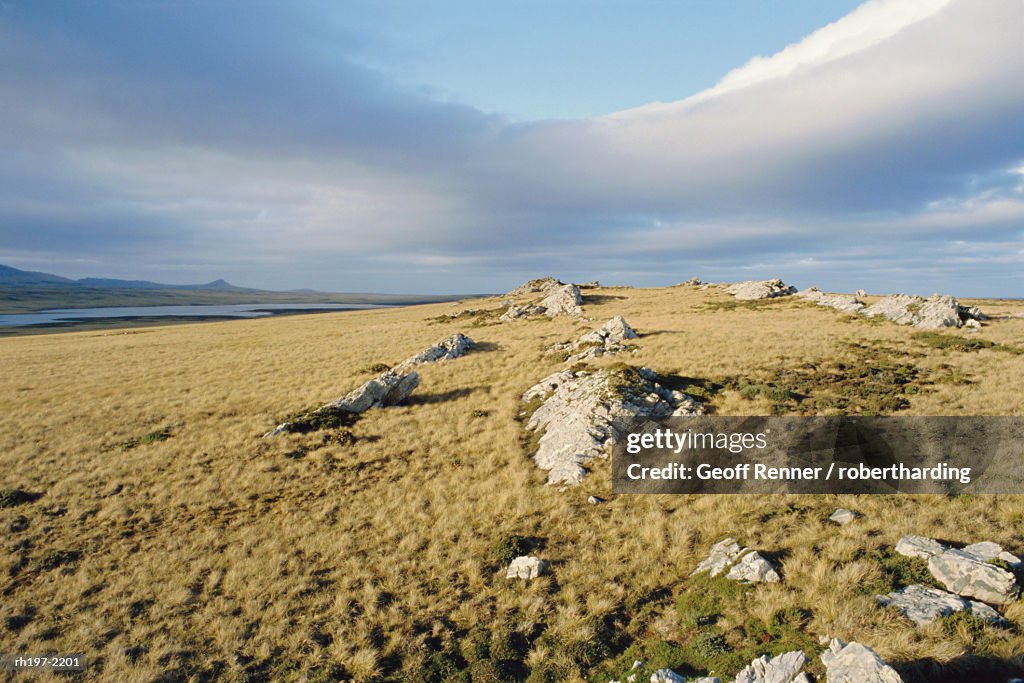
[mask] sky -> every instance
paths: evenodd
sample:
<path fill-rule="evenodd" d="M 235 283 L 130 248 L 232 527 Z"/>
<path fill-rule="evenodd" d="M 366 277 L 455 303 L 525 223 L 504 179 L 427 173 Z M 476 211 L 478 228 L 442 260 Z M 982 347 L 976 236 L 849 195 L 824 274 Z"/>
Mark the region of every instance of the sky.
<path fill-rule="evenodd" d="M 534 276 L 646 286 L 671 285 L 694 276 L 713 281 L 775 278 L 828 290 L 1024 297 L 1024 3 L 1020 0 L 765 0 L 483 2 L 467 0 L 301 2 L 0 0 L 0 263 L 72 277 L 101 276 L 189 283 L 221 278 L 259 288 L 426 293 L 500 292 Z"/>

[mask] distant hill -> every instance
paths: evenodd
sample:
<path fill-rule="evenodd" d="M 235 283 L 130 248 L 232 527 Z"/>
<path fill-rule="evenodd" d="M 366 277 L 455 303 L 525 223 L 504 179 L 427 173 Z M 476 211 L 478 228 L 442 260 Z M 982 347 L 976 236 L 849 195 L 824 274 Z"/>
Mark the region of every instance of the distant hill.
<path fill-rule="evenodd" d="M 222 279 L 203 284 L 175 285 L 142 280 L 127 280 L 108 278 L 83 278 L 75 280 L 47 273 L 26 271 L 0 264 L 0 285 L 13 287 L 46 285 L 72 287 L 83 287 L 97 289 L 145 289 L 149 290 L 166 289 L 230 292 L 254 292 L 265 291 L 235 286 Z"/>
<path fill-rule="evenodd" d="M 75 281 L 62 277 L 46 273 L 20 270 L 12 267 L 0 264 L 0 285 L 11 286 L 66 285 L 74 285 Z"/>
<path fill-rule="evenodd" d="M 310 289 L 283 292 L 239 287 L 221 279 L 202 284 L 173 285 L 141 280 L 127 280 L 108 278 L 84 278 L 75 280 L 47 273 L 26 271 L 0 264 L 0 315 L 63 308 L 79 308 L 133 306 L 274 303 L 336 303 L 406 305 L 458 300 L 473 295 L 420 295 L 320 292 Z"/>

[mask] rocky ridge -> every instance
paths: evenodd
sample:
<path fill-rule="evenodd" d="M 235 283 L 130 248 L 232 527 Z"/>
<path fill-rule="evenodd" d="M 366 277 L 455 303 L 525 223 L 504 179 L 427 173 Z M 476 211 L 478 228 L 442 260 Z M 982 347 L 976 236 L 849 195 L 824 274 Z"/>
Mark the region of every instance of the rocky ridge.
<path fill-rule="evenodd" d="M 747 281 L 734 283 L 727 286 L 724 290 L 739 300 L 760 300 L 787 296 L 797 293 L 796 288 L 776 278 L 762 281 Z"/>
<path fill-rule="evenodd" d="M 307 414 L 315 418 L 319 414 L 340 412 L 354 414 L 362 413 L 369 409 L 395 405 L 408 398 L 421 382 L 419 374 L 410 368 L 423 364 L 444 361 L 460 357 L 473 347 L 473 341 L 462 333 L 457 333 L 408 358 L 392 368 L 384 371 L 343 397 L 323 405 Z M 264 435 L 265 438 L 294 431 L 295 425 L 294 421 L 286 421 Z"/>
<path fill-rule="evenodd" d="M 527 431 L 540 435 L 533 458 L 538 467 L 549 472 L 548 484 L 579 484 L 587 473 L 583 464 L 594 458 L 607 457 L 610 448 L 620 436 L 613 425 L 615 418 L 702 415 L 703 409 L 696 400 L 679 391 L 668 389 L 658 382 L 658 375 L 648 368 L 626 368 L 570 370 L 555 373 L 541 380 L 522 395 L 523 402 L 537 405 L 526 424 Z"/>

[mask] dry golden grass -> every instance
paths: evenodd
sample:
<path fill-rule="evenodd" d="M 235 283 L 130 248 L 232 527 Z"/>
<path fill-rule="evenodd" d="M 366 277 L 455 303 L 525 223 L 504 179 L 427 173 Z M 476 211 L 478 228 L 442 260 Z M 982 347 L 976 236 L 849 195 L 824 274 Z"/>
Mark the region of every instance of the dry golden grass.
<path fill-rule="evenodd" d="M 768 621 L 784 607 L 806 610 L 808 638 L 826 634 L 863 642 L 907 670 L 974 665 L 964 654 L 1020 663 L 1024 637 L 1014 630 L 933 627 L 921 631 L 874 604 L 871 589 L 883 579 L 877 554 L 908 532 L 959 541 L 994 540 L 1017 552 L 1024 550 L 1024 497 L 611 496 L 609 466 L 602 461 L 580 487 L 562 492 L 548 485 L 520 447 L 519 394 L 562 364 L 542 350 L 621 312 L 643 334 L 629 362 L 697 378 L 766 377 L 809 361 L 849 355 L 854 342 L 953 381 L 928 385 L 912 399 L 907 414 L 1023 414 L 1024 357 L 997 348 L 963 353 L 928 348 L 905 327 L 863 320 L 796 301 L 729 308 L 730 298 L 716 290 L 676 289 L 602 289 L 584 307 L 593 323 L 562 319 L 473 326 L 472 320 L 427 322 L 459 305 L 432 306 L 109 332 L 88 332 L 0 339 L 0 486 L 44 494 L 34 502 L 0 510 L 5 552 L 0 557 L 0 652 L 84 651 L 91 659 L 88 679 L 118 681 L 191 680 L 395 680 L 440 678 L 451 666 L 472 667 L 473 680 L 495 680 L 486 658 L 473 662 L 472 642 L 494 631 L 489 648 L 518 648 L 518 678 L 592 680 L 618 671 L 612 663 L 630 645 L 682 639 L 674 602 L 685 592 L 688 575 L 710 544 L 729 534 L 754 547 L 778 551 L 785 581 L 725 605 L 718 626 L 738 648 L 750 623 Z M 282 415 L 335 398 L 370 377 L 369 365 L 397 362 L 456 330 L 467 333 L 484 348 L 452 362 L 423 367 L 422 384 L 409 405 L 367 412 L 353 428 L 355 445 L 324 444 L 321 433 L 260 440 Z M 526 585 L 505 580 L 491 547 L 504 532 L 522 534 L 553 564 L 553 574 Z M 979 335 L 1005 346 L 1024 347 L 1024 319 L 998 319 Z M 765 413 L 772 405 L 725 390 L 713 399 L 721 414 Z M 840 504 L 865 514 L 848 528 L 829 525 L 824 517 Z M 980 302 L 994 316 L 1019 309 L 1010 303 Z M 1024 604 L 1008 607 L 1007 617 L 1024 627 Z M 597 507 L 585 503 L 591 493 L 611 500 Z M 140 438 L 167 428 L 166 440 Z M 466 305 L 495 308 L 496 299 Z"/>

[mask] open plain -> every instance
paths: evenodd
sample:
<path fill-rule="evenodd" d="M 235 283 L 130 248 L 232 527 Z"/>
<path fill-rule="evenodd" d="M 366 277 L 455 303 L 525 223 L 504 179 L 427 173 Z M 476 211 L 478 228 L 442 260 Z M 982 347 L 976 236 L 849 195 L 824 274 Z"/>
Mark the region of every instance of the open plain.
<path fill-rule="evenodd" d="M 821 650 L 823 635 L 864 643 L 897 669 L 905 680 L 1005 680 L 1024 668 L 1024 603 L 1019 598 L 1001 609 L 1008 624 L 992 625 L 959 613 L 919 628 L 874 596 L 927 578 L 916 563 L 890 550 L 905 534 L 933 537 L 958 545 L 990 540 L 1019 555 L 1024 548 L 1024 496 L 612 496 L 608 460 L 594 459 L 579 486 L 550 485 L 529 456 L 534 445 L 524 425 L 523 391 L 564 366 L 565 357 L 547 350 L 622 314 L 639 335 L 622 354 L 585 360 L 592 367 L 649 366 L 715 414 L 1024 415 L 1024 303 L 969 300 L 989 317 L 979 330 L 923 331 L 786 297 L 740 302 L 721 290 L 682 285 L 663 289 L 597 288 L 583 290 L 583 315 L 501 321 L 498 298 L 385 310 L 0 339 L 0 530 L 0 652 L 84 652 L 90 659 L 87 680 L 397 680 L 621 680 L 635 659 L 690 675 L 714 674 L 729 680 L 756 655 Z M 335 399 L 412 354 L 459 331 L 476 342 L 463 358 L 422 366 L 420 387 L 400 405 L 365 411 L 345 427 L 261 438 L 285 417 Z M 783 577 L 780 582 L 746 585 L 690 573 L 724 536 L 765 552 Z M 530 581 L 505 579 L 507 562 L 525 553 L 545 558 L 551 572 Z M 839 527 L 827 519 L 838 506 L 856 511 L 857 520 Z M 817 659 L 806 670 L 822 675 Z"/>

